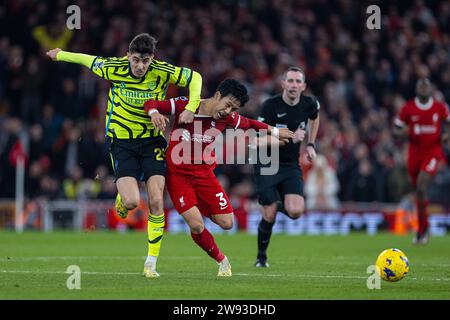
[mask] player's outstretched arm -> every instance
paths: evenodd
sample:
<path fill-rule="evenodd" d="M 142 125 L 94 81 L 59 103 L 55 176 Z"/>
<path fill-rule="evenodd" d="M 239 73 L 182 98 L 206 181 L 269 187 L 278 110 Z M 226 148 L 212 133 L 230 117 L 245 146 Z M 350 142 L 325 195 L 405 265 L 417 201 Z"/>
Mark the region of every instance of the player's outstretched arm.
<path fill-rule="evenodd" d="M 288 139 L 281 140 L 271 135 L 266 135 L 255 138 L 254 144 L 260 146 L 268 146 L 272 145 L 277 146 L 282 146 L 286 145 L 289 141 Z"/>
<path fill-rule="evenodd" d="M 200 104 L 201 92 L 202 82 L 202 78 L 200 74 L 196 71 L 192 71 L 192 75 L 191 79 L 189 83 L 189 101 L 184 111 L 180 114 L 179 119 L 179 123 L 190 123 L 194 120 L 194 115 Z"/>
<path fill-rule="evenodd" d="M 93 63 L 96 58 L 96 56 L 89 55 L 80 53 L 76 53 L 64 51 L 59 48 L 55 48 L 55 49 L 50 50 L 46 53 L 48 57 L 55 61 L 62 61 L 66 62 L 79 64 L 89 68 L 91 68 L 91 67 Z"/>
<path fill-rule="evenodd" d="M 255 143 L 260 146 L 271 145 L 275 145 L 282 146 L 286 145 L 289 141 L 289 139 L 293 139 L 294 137 L 294 133 L 287 128 L 278 128 L 270 126 L 268 126 L 267 131 L 270 135 L 264 135 L 257 138 L 256 139 Z"/>
<path fill-rule="evenodd" d="M 287 143 L 289 140 L 294 138 L 294 132 L 291 131 L 287 128 L 278 128 L 270 126 L 268 127 L 268 131 L 272 137 L 279 139 L 282 142 Z"/>
<path fill-rule="evenodd" d="M 187 106 L 188 100 L 186 97 L 171 98 L 173 99 L 159 101 L 157 100 L 149 100 L 144 103 L 144 111 L 149 115 L 152 120 L 152 122 L 157 129 L 163 131 L 165 130 L 167 123 L 169 123 L 169 119 L 162 115 L 178 115 L 185 111 L 185 107 Z"/>
<path fill-rule="evenodd" d="M 232 116 L 233 121 L 232 126 L 236 129 L 240 128 L 245 130 L 251 128 L 259 131 L 266 130 L 270 134 L 272 139 L 266 139 L 265 143 L 270 144 L 275 141 L 278 145 L 280 141 L 286 143 L 288 142 L 288 139 L 294 138 L 294 133 L 287 128 L 277 128 L 260 121 L 247 118 L 236 113 Z"/>

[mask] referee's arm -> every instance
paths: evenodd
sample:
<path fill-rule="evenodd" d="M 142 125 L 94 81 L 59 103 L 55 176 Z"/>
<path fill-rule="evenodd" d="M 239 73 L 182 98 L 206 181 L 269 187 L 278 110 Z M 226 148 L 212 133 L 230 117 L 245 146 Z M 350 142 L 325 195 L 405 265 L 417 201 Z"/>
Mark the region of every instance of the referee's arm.
<path fill-rule="evenodd" d="M 316 119 L 310 120 L 310 124 L 308 132 L 308 139 L 307 143 L 310 144 L 310 143 L 315 145 L 315 143 L 317 135 L 319 128 L 320 119 L 320 115 L 318 114 Z"/>
<path fill-rule="evenodd" d="M 317 157 L 315 143 L 319 127 L 320 121 L 320 117 L 319 112 L 320 108 L 320 104 L 316 98 L 315 100 L 315 105 L 316 103 L 315 109 L 312 113 L 309 119 L 310 120 L 310 124 L 308 130 L 308 135 L 307 144 L 305 149 L 307 157 L 306 156 L 307 161 L 311 164 L 315 159 Z"/>

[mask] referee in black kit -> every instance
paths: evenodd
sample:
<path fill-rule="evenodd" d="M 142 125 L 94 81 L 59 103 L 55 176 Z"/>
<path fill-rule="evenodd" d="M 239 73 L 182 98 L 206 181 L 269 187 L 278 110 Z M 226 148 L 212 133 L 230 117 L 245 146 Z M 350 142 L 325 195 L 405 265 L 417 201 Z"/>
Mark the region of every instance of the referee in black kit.
<path fill-rule="evenodd" d="M 294 139 L 287 141 L 275 141 L 273 137 L 263 137 L 258 140 L 258 145 L 265 143 L 279 143 L 279 171 L 274 175 L 261 175 L 261 163 L 256 164 L 254 169 L 256 186 L 259 202 L 263 207 L 263 216 L 258 227 L 258 252 L 255 267 L 268 267 L 266 250 L 269 244 L 273 226 L 275 222 L 277 211 L 281 211 L 292 219 L 297 219 L 303 214 L 305 205 L 303 195 L 303 181 L 301 169 L 299 165 L 299 158 L 300 144 L 304 140 L 307 126 L 309 121 L 308 140 L 306 148 L 307 159 L 310 163 L 316 158 L 315 141 L 319 126 L 319 113 L 320 105 L 316 98 L 301 94 L 306 89 L 305 72 L 300 67 L 291 67 L 283 74 L 282 85 L 283 91 L 281 95 L 277 95 L 266 100 L 263 104 L 259 120 L 278 128 L 288 128 L 295 133 Z"/>

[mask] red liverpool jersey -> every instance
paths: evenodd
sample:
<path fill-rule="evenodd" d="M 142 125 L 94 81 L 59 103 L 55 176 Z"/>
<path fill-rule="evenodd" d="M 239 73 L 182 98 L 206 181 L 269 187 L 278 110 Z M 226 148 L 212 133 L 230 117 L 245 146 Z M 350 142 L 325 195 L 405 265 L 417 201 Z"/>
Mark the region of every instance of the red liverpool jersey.
<path fill-rule="evenodd" d="M 436 175 L 439 162 L 446 162 L 445 155 L 441 143 L 441 131 L 442 121 L 446 121 L 450 120 L 449 112 L 446 105 L 431 99 L 425 104 L 423 104 L 416 98 L 405 103 L 394 123 L 398 126 L 408 125 L 409 133 L 408 166 L 408 171 L 413 185 L 416 185 L 417 179 L 420 171 L 424 171 L 431 175 Z"/>
<path fill-rule="evenodd" d="M 419 98 L 409 100 L 402 108 L 399 114 L 395 120 L 395 124 L 398 126 L 408 125 L 409 129 L 409 137 L 410 147 L 414 148 L 416 147 L 429 149 L 441 145 L 441 131 L 442 121 L 450 121 L 450 116 L 449 111 L 446 105 L 431 98 L 429 100 L 426 104 L 420 103 Z"/>
<path fill-rule="evenodd" d="M 157 101 L 150 100 L 145 103 L 144 107 L 147 113 L 152 109 L 157 109 L 161 114 L 170 115 L 175 115 L 175 121 L 170 136 L 169 146 L 166 155 L 166 160 L 169 171 L 178 170 L 189 172 L 205 169 L 214 169 L 216 162 L 213 143 L 222 132 L 227 128 L 236 129 L 248 129 L 252 128 L 256 130 L 268 129 L 268 125 L 264 123 L 244 117 L 235 112 L 222 119 L 215 119 L 211 116 L 195 114 L 193 122 L 188 124 L 179 124 L 178 121 L 179 116 L 184 110 L 188 102 L 187 97 L 177 97 L 169 100 Z"/>

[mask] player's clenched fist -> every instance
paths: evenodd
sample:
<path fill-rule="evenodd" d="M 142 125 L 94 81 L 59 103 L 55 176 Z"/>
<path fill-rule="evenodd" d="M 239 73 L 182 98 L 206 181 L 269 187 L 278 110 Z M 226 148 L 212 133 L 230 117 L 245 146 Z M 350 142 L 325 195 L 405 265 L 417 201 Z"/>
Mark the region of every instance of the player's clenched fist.
<path fill-rule="evenodd" d="M 46 52 L 46 55 L 49 56 L 52 60 L 56 61 L 56 57 L 59 52 L 62 51 L 60 48 L 56 48 L 51 50 L 50 50 Z"/>
<path fill-rule="evenodd" d="M 194 113 L 188 110 L 185 110 L 180 114 L 178 123 L 181 124 L 186 123 L 184 124 L 192 123 L 194 119 Z"/>

